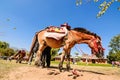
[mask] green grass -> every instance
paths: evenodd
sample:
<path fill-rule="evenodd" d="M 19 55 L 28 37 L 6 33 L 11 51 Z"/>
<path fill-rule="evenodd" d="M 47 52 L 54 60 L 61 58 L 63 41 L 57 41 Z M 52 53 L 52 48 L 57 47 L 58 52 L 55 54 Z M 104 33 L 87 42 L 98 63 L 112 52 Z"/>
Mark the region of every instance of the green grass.
<path fill-rule="evenodd" d="M 109 64 L 104 64 L 94 63 L 96 64 L 90 63 L 86 64 L 85 62 L 77 62 L 76 66 L 77 65 L 82 66 L 87 66 L 85 65 L 90 66 L 98 66 L 107 67 L 111 67 L 113 65 Z M 59 61 L 51 61 L 52 64 L 59 64 Z M 66 63 L 65 61 L 64 64 Z M 72 63 L 71 62 L 71 64 L 72 64 Z"/>
<path fill-rule="evenodd" d="M 113 65 L 109 64 L 101 63 L 97 63 L 93 64 L 95 63 L 91 63 L 85 64 L 87 63 L 78 62 L 77 65 L 81 65 L 86 66 L 84 65 L 91 66 L 98 66 L 107 67 L 111 67 Z"/>

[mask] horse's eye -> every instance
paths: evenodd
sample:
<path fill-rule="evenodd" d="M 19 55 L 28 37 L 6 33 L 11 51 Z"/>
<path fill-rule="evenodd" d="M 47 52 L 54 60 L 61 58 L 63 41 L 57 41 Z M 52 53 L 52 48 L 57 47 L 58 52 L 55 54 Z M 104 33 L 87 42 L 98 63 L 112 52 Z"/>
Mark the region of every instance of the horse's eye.
<path fill-rule="evenodd" d="M 95 41 L 98 43 L 101 43 L 101 41 L 99 40 Z"/>

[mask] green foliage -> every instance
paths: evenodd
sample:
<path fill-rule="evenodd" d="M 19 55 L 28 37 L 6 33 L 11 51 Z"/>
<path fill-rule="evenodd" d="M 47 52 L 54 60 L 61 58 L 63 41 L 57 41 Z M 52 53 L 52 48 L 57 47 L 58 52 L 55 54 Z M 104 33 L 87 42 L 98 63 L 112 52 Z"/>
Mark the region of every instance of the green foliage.
<path fill-rule="evenodd" d="M 84 62 L 77 62 L 76 66 L 77 65 L 82 66 L 98 66 L 107 67 L 111 67 L 113 65 L 109 64 L 101 64 L 97 63 L 95 64 L 91 63 L 87 64 Z M 59 64 L 59 61 L 51 61 L 52 64 Z M 65 64 L 66 64 L 66 62 L 62 63 Z"/>
<path fill-rule="evenodd" d="M 101 17 L 107 10 L 114 1 L 115 0 L 113 0 L 109 2 L 104 1 L 102 4 L 100 4 L 99 8 L 102 9 L 98 12 L 97 17 L 97 18 Z"/>
<path fill-rule="evenodd" d="M 14 51 L 12 48 L 9 48 L 9 43 L 0 41 L 0 56 L 10 56 L 16 53 Z"/>
<path fill-rule="evenodd" d="M 82 0 L 76 0 L 76 4 L 78 7 L 79 3 L 81 5 L 82 4 Z"/>
<path fill-rule="evenodd" d="M 120 50 L 120 34 L 118 34 L 118 35 L 113 37 L 113 39 L 111 39 L 109 47 L 110 47 L 112 52 L 115 53 L 119 52 Z"/>
<path fill-rule="evenodd" d="M 14 50 L 10 48 L 8 48 L 4 49 L 0 48 L 0 56 L 10 56 L 14 54 L 15 54 Z"/>
<path fill-rule="evenodd" d="M 76 57 L 80 54 L 77 52 L 73 53 L 77 56 Z"/>
<path fill-rule="evenodd" d="M 113 39 L 111 39 L 109 46 L 111 48 L 109 52 L 109 55 L 107 57 L 109 62 L 111 63 L 111 61 L 120 61 L 120 34 L 118 35 L 113 37 Z"/>
<path fill-rule="evenodd" d="M 106 0 L 108 1 L 104 0 L 99 6 L 100 11 L 98 13 L 96 17 L 98 18 L 102 16 L 107 10 L 111 5 L 112 4 L 115 2 L 120 2 L 120 0 Z M 76 0 L 76 4 L 77 6 L 82 4 L 82 0 Z M 95 2 L 100 2 L 100 0 L 92 0 Z M 116 8 L 118 9 L 119 10 L 120 10 L 120 6 Z M 91 0 L 86 0 L 89 1 L 93 1 Z"/>
<path fill-rule="evenodd" d="M 100 0 L 94 0 L 94 2 L 98 2 Z"/>
<path fill-rule="evenodd" d="M 5 42 L 0 41 L 0 48 L 5 48 L 3 49 L 8 48 L 9 48 L 9 44 Z"/>
<path fill-rule="evenodd" d="M 52 48 L 51 51 L 51 60 L 57 55 L 59 50 L 61 49 L 58 48 Z"/>

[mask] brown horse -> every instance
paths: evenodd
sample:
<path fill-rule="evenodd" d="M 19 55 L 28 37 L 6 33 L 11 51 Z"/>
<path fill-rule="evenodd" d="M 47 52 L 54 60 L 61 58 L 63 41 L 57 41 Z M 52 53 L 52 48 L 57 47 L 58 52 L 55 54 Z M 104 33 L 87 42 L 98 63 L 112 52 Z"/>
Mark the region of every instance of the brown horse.
<path fill-rule="evenodd" d="M 101 43 L 101 39 L 98 35 L 87 30 L 83 28 L 75 28 L 70 30 L 69 30 L 67 35 L 67 39 L 65 41 L 64 38 L 64 37 L 59 40 L 53 39 L 55 38 L 46 37 L 45 34 L 47 31 L 47 29 L 42 30 L 39 32 L 37 32 L 33 39 L 33 40 L 29 56 L 29 60 L 30 62 L 30 58 L 33 53 L 33 50 L 35 46 L 35 44 L 39 44 L 39 46 L 36 56 L 35 61 L 35 65 L 39 66 L 39 64 L 40 66 L 42 62 L 41 61 L 41 56 L 44 49 L 48 46 L 52 47 L 53 48 L 58 48 L 63 47 L 63 51 L 61 56 L 61 60 L 59 64 L 59 69 L 62 70 L 62 66 L 64 61 L 65 55 L 67 58 L 67 62 L 66 66 L 68 71 L 70 68 L 70 53 L 72 46 L 73 48 L 75 44 L 79 44 L 83 43 L 88 44 L 88 45 L 91 49 L 92 53 L 93 54 L 97 55 L 99 57 L 103 57 L 104 50 Z M 64 41 L 64 45 L 63 44 Z"/>
<path fill-rule="evenodd" d="M 25 50 L 19 50 L 15 55 L 11 57 L 11 61 L 13 59 L 17 60 L 16 61 L 17 64 L 19 62 L 20 63 L 24 60 L 26 60 L 27 62 L 28 58 L 25 58 L 26 54 Z"/>

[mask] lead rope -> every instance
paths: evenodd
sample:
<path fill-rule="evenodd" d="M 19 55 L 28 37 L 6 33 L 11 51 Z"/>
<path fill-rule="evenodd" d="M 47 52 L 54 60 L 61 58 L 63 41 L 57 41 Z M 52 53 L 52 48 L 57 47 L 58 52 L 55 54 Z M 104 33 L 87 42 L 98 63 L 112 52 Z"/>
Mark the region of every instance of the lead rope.
<path fill-rule="evenodd" d="M 88 58 L 87 56 L 86 62 L 87 60 L 86 64 L 87 65 L 81 68 L 81 72 L 84 72 L 85 68 L 87 68 L 88 62 Z M 80 47 L 81 46 L 77 46 L 79 47 L 79 50 L 78 49 L 75 45 L 75 48 L 79 51 L 83 54 L 85 53 L 83 51 Z M 92 55 L 89 59 L 93 59 L 92 58 L 94 55 L 92 53 Z"/>
<path fill-rule="evenodd" d="M 85 66 L 81 68 L 81 71 L 84 72 L 84 70 L 82 70 L 86 68 L 86 66 Z M 72 34 L 70 31 L 70 35 L 71 34 L 73 40 L 75 40 L 75 38 Z M 83 50 L 79 47 L 79 48 L 82 53 L 83 54 L 84 54 Z M 73 46 L 78 50 L 79 53 L 79 50 L 75 47 L 77 46 Z M 73 69 L 73 71 L 75 70 L 77 69 Z M 82 74 L 81 73 L 81 75 L 82 75 Z"/>

